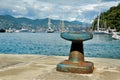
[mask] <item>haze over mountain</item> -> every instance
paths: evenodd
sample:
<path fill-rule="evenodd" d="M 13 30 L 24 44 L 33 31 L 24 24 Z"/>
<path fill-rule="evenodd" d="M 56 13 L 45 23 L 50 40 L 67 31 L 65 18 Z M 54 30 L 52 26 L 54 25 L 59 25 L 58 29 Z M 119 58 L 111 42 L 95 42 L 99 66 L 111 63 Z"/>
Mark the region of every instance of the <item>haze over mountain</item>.
<path fill-rule="evenodd" d="M 24 28 L 33 29 L 37 29 L 35 30 L 39 29 L 46 30 L 47 27 L 48 29 L 48 18 L 42 19 L 37 19 L 33 20 L 28 18 L 23 17 L 19 18 L 16 18 L 12 16 L 8 15 L 0 15 L 0 28 L 2 28 L 6 29 L 11 28 L 20 29 L 24 27 Z M 72 30 L 77 30 L 82 26 L 90 27 L 89 26 L 91 25 L 89 23 L 85 23 L 77 21 L 71 21 L 73 22 L 68 21 L 64 21 L 65 28 L 68 28 Z M 61 20 L 55 20 L 51 19 L 51 26 L 56 30 L 60 30 L 58 29 L 62 26 L 60 24 Z"/>

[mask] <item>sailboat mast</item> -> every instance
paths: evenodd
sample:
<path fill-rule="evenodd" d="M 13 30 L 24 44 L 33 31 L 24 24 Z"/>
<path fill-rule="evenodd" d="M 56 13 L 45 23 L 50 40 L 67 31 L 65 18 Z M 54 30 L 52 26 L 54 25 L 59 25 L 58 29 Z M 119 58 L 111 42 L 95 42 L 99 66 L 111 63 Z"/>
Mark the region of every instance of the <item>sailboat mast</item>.
<path fill-rule="evenodd" d="M 60 32 L 65 32 L 64 20 L 63 19 L 64 16 L 62 14 L 62 18 L 60 22 Z"/>
<path fill-rule="evenodd" d="M 100 16 L 98 14 L 97 25 L 97 31 L 99 31 L 100 23 L 99 24 L 100 20 Z"/>
<path fill-rule="evenodd" d="M 49 26 L 51 25 L 50 16 L 48 18 L 48 28 L 52 28 Z"/>
<path fill-rule="evenodd" d="M 100 23 L 100 6 L 98 10 L 98 14 L 97 25 L 97 31 L 99 31 Z M 100 2 L 102 1 L 100 0 L 99 0 Z"/>
<path fill-rule="evenodd" d="M 61 21 L 62 27 L 63 29 L 64 27 L 64 20 Z"/>

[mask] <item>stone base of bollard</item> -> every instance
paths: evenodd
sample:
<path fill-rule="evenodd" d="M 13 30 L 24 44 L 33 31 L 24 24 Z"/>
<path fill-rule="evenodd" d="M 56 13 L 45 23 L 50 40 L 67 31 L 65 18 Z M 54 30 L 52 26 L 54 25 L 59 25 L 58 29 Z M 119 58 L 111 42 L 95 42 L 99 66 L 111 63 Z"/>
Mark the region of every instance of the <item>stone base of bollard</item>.
<path fill-rule="evenodd" d="M 57 65 L 57 71 L 68 72 L 74 73 L 87 74 L 92 73 L 94 68 L 94 64 L 93 63 L 88 61 L 84 61 L 84 56 L 83 41 L 85 41 L 93 38 L 93 34 L 92 34 L 88 32 L 63 32 L 62 34 L 61 32 L 61 37 L 64 39 L 72 42 L 69 56 L 69 59 L 62 62 L 58 64 Z"/>
<path fill-rule="evenodd" d="M 76 73 L 83 74 L 88 74 L 92 73 L 94 68 L 94 64 L 93 63 L 88 61 L 77 63 L 72 63 L 71 61 L 67 60 L 66 60 L 58 64 L 57 65 L 57 71 L 66 72 Z"/>

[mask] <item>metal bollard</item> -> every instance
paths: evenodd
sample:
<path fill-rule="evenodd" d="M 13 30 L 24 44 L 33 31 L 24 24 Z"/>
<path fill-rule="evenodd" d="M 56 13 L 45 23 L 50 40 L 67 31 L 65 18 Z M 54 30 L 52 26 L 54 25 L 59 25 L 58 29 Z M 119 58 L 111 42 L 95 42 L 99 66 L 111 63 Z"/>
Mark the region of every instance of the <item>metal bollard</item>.
<path fill-rule="evenodd" d="M 58 64 L 57 65 L 57 71 L 65 72 L 78 73 L 83 74 L 87 74 L 92 73 L 94 68 L 94 64 L 92 62 L 86 61 L 84 59 L 84 52 L 83 45 L 83 41 L 88 40 L 93 38 L 93 35 L 91 33 L 85 32 L 78 32 L 80 33 L 72 32 L 63 32 L 65 33 L 61 33 L 61 37 L 64 39 L 71 41 L 72 41 L 70 52 L 68 60 L 65 60 Z"/>

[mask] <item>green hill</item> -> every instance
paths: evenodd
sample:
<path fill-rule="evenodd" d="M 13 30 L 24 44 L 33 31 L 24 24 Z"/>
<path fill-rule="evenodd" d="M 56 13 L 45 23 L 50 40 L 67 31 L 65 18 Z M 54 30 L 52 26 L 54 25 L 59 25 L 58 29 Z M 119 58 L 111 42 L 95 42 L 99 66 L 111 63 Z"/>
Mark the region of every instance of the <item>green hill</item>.
<path fill-rule="evenodd" d="M 117 31 L 120 31 L 120 4 L 119 2 L 118 6 L 111 7 L 109 10 L 103 13 L 101 13 L 100 18 L 100 27 L 103 28 L 108 28 L 115 29 L 116 27 Z M 97 25 L 97 19 L 98 17 L 94 20 L 93 25 L 94 29 L 96 29 Z"/>
<path fill-rule="evenodd" d="M 42 19 L 36 19 L 34 20 L 23 17 L 19 18 L 16 18 L 12 16 L 8 15 L 0 15 L 0 29 L 3 28 L 3 29 L 7 29 L 11 27 L 11 28 L 20 29 L 23 27 L 30 29 L 34 29 L 38 30 L 39 29 L 46 30 L 47 27 L 48 29 L 48 23 L 47 25 L 48 21 L 48 18 Z M 70 21 L 64 21 L 65 27 L 70 29 L 73 30 L 78 30 L 81 28 L 79 27 L 83 25 L 81 24 L 87 24 L 85 25 L 90 26 L 90 24 L 86 23 L 84 23 L 77 21 L 68 22 Z M 55 20 L 51 19 L 52 26 L 51 24 L 51 26 L 57 31 L 60 27 L 60 20 Z"/>

